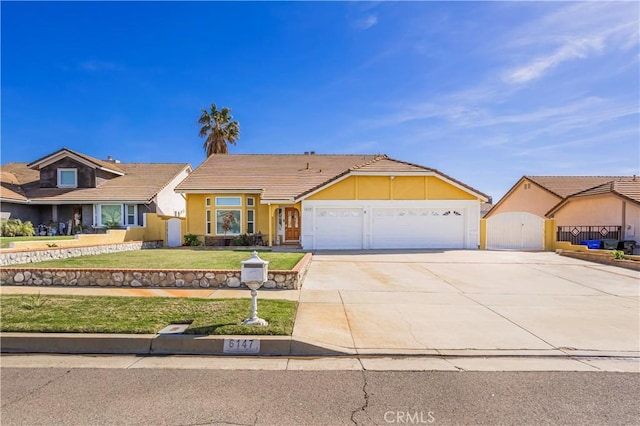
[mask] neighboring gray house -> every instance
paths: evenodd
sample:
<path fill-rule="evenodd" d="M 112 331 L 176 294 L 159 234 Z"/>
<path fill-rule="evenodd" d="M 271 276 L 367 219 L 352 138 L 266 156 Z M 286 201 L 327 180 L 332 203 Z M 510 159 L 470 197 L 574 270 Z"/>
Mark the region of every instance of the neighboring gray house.
<path fill-rule="evenodd" d="M 1 166 L 0 211 L 3 219 L 15 218 L 31 221 L 34 225 L 55 223 L 69 233 L 69 224 L 74 232 L 82 227 L 85 231 L 108 226 L 142 226 L 144 212 L 170 216 L 185 216 L 185 199 L 174 191 L 175 186 L 186 178 L 192 170 L 188 163 L 122 163 L 114 159 L 100 160 L 65 148 L 30 163 L 9 163 Z"/>

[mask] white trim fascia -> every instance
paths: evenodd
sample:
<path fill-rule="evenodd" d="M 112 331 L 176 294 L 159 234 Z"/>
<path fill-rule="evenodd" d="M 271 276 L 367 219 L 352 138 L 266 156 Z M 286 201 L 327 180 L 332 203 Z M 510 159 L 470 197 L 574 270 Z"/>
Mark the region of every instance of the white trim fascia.
<path fill-rule="evenodd" d="M 233 190 L 205 189 L 187 190 L 181 189 L 174 189 L 175 193 L 186 194 L 262 194 L 263 190 L 251 189 L 235 189 Z"/>
<path fill-rule="evenodd" d="M 475 192 L 464 186 L 441 175 L 436 173 L 435 175 L 444 181 L 464 191 L 476 197 L 481 201 L 484 202 L 488 202 L 489 198 L 486 197 L 480 194 Z"/>
<path fill-rule="evenodd" d="M 356 170 L 349 173 L 349 175 L 358 176 L 440 176 L 436 173 L 431 171 L 418 171 L 412 172 L 408 171 L 396 172 L 384 172 L 362 171 L 358 171 Z"/>
<path fill-rule="evenodd" d="M 112 173 L 120 176 L 124 176 L 124 173 L 101 166 L 72 153 L 68 151 L 62 151 L 54 155 L 48 157 L 36 163 L 32 163 L 30 168 L 36 167 L 40 169 L 56 162 L 65 157 L 69 157 L 78 162 L 93 168 L 98 169 Z"/>
<path fill-rule="evenodd" d="M 267 199 L 265 200 L 261 199 L 259 204 L 269 205 L 273 204 L 282 205 L 292 205 L 296 203 L 297 202 L 293 199 Z"/>
<path fill-rule="evenodd" d="M 98 200 L 100 201 L 92 200 L 75 200 L 53 201 L 45 201 L 31 200 L 27 203 L 34 205 L 62 205 L 85 204 L 148 204 L 150 200 Z"/>
<path fill-rule="evenodd" d="M 332 180 L 326 184 L 300 197 L 296 197 L 294 198 L 294 202 L 300 202 L 313 195 L 321 191 L 346 179 L 351 176 L 352 176 L 351 172 L 350 172 L 334 180 Z"/>
<path fill-rule="evenodd" d="M 31 200 L 17 200 L 5 198 L 0 198 L 0 203 L 6 203 L 25 204 L 32 204 Z"/>

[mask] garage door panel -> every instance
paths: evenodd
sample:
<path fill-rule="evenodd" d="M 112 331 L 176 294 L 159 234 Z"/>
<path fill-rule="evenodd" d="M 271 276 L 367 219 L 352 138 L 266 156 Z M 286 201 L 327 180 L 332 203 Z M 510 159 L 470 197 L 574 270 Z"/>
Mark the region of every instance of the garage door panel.
<path fill-rule="evenodd" d="M 378 208 L 373 211 L 372 238 L 372 248 L 464 248 L 464 211 L 460 209 L 411 208 L 407 209 L 397 208 Z"/>
<path fill-rule="evenodd" d="M 363 241 L 363 208 L 317 208 L 315 215 L 315 222 L 316 230 L 315 247 L 318 249 L 361 249 Z"/>

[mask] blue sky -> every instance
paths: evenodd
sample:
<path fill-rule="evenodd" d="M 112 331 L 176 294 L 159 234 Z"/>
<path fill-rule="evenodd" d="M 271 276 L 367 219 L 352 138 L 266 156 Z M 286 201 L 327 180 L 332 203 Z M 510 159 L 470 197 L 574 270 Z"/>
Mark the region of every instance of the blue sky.
<path fill-rule="evenodd" d="M 640 3 L 636 2 L 173 2 L 1 2 L 1 163 L 33 160 L 65 146 L 102 159 L 110 155 L 125 162 L 190 162 L 195 169 L 205 158 L 196 122 L 201 110 L 211 103 L 229 107 L 240 126 L 240 138 L 230 153 L 384 153 L 398 159 L 433 167 L 498 199 L 523 175 L 632 175 L 640 168 L 640 99 L 639 32 Z"/>

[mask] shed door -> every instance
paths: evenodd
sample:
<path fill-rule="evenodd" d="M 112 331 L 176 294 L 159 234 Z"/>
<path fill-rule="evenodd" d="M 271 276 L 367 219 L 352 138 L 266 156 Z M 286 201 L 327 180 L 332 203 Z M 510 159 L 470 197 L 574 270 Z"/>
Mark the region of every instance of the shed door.
<path fill-rule="evenodd" d="M 315 249 L 363 249 L 363 208 L 353 208 L 316 208 L 315 213 L 314 223 L 315 225 Z"/>
<path fill-rule="evenodd" d="M 509 212 L 496 215 L 489 218 L 486 223 L 487 243 L 487 249 L 500 250 L 544 250 L 544 219 L 531 213 L 525 212 Z"/>

